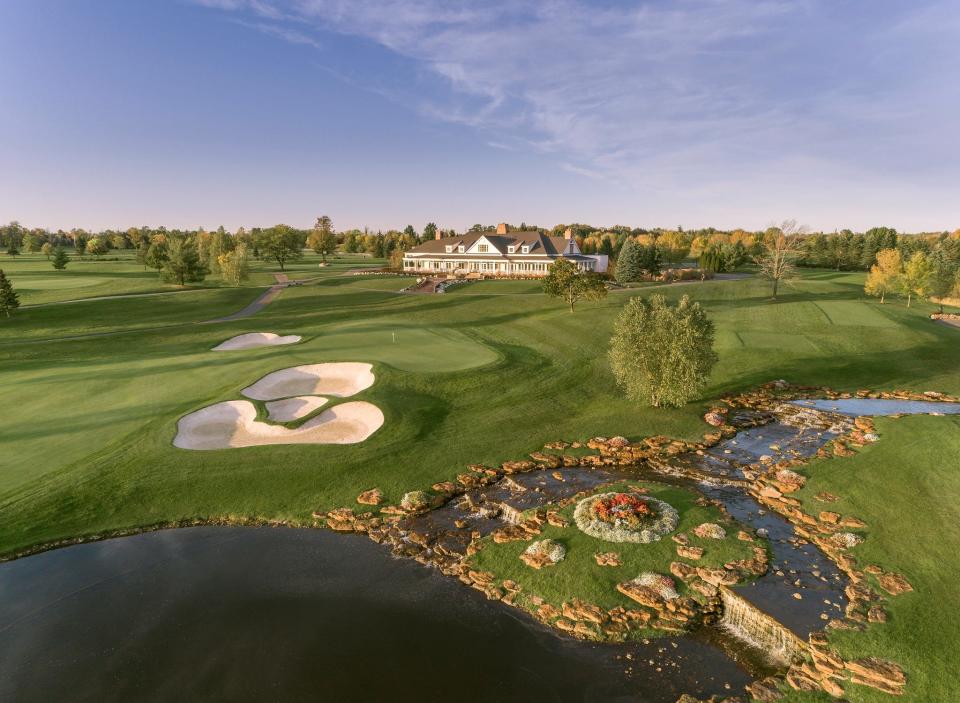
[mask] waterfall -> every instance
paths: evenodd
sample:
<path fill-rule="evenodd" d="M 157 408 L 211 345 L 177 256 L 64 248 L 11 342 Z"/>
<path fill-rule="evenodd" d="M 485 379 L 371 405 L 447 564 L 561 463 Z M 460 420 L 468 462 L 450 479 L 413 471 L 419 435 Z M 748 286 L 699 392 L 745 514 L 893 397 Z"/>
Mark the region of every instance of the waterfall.
<path fill-rule="evenodd" d="M 801 657 L 807 645 L 795 634 L 772 617 L 768 615 L 728 588 L 721 587 L 721 598 L 723 605 L 723 615 L 719 622 L 721 628 L 735 638 L 765 653 L 772 663 L 788 665 Z"/>

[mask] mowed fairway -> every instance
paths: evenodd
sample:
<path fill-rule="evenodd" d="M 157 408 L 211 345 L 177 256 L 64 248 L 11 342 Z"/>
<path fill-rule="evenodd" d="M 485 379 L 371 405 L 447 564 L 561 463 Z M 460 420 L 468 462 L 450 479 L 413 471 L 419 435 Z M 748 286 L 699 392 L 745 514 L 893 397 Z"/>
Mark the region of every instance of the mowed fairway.
<path fill-rule="evenodd" d="M 252 516 L 308 522 L 311 511 L 351 503 L 360 491 L 378 485 L 395 502 L 404 491 L 451 477 L 471 462 L 494 463 L 523 456 L 549 440 L 620 434 L 633 437 L 658 433 L 692 437 L 706 430 L 700 419 L 703 403 L 657 411 L 626 402 L 615 388 L 605 354 L 614 316 L 629 296 L 650 291 L 616 292 L 600 303 L 582 303 L 574 314 L 524 285 L 486 283 L 457 295 L 399 295 L 407 280 L 389 277 L 329 277 L 288 291 L 255 317 L 228 323 L 195 324 L 246 305 L 254 291 L 225 289 L 156 299 L 120 299 L 31 310 L 36 329 L 23 330 L 25 313 L 0 327 L 0 395 L 5 418 L 0 433 L 0 551 L 7 552 L 54 539 L 185 518 Z M 760 280 L 721 281 L 656 289 L 672 298 L 689 293 L 704 303 L 717 325 L 720 358 L 708 397 L 776 378 L 848 388 L 865 386 L 960 390 L 960 346 L 956 331 L 924 319 L 925 306 L 881 305 L 861 300 L 862 275 L 815 273 L 788 289 L 780 303 L 771 303 Z M 366 361 L 375 364 L 376 384 L 356 397 L 382 407 L 387 423 L 370 440 L 354 446 L 288 446 L 193 453 L 171 446 L 177 418 L 210 403 L 237 398 L 239 390 L 269 372 L 289 366 L 325 361 Z M 302 344 L 215 354 L 209 348 L 232 336 L 254 330 L 304 336 Z M 109 336 L 30 343 L 31 332 L 48 338 L 123 329 Z M 838 304 L 847 312 L 842 324 L 822 311 Z M 854 325 L 858 308 L 869 324 Z M 171 325 L 141 332 L 129 327 Z"/>

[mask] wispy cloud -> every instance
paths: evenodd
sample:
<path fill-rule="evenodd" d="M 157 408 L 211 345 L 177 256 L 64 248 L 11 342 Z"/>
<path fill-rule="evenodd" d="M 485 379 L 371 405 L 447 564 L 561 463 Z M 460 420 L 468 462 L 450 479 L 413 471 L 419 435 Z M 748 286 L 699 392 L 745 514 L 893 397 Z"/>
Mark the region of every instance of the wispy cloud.
<path fill-rule="evenodd" d="M 960 25 L 960 7 L 951 2 L 879 3 L 872 16 L 830 0 L 693 0 L 589 3 L 584 0 L 495 0 L 483 3 L 436 0 L 196 0 L 203 4 L 253 18 L 251 26 L 293 42 L 317 45 L 306 29 L 355 37 L 388 50 L 434 79 L 431 91 L 394 85 L 390 93 L 433 118 L 464 124 L 483 132 L 488 143 L 516 145 L 557 157 L 560 167 L 570 172 L 651 189 L 666 187 L 708 188 L 722 172 L 729 188 L 747 188 L 758 179 L 812 178 L 825 173 L 848 178 L 935 163 L 949 129 L 946 123 L 960 106 L 955 77 L 960 65 L 955 53 L 930 41 L 932 32 L 943 38 L 945 28 Z M 932 116 L 917 88 L 918 73 L 924 86 L 939 83 L 940 116 Z M 929 132 L 931 120 L 947 131 Z"/>

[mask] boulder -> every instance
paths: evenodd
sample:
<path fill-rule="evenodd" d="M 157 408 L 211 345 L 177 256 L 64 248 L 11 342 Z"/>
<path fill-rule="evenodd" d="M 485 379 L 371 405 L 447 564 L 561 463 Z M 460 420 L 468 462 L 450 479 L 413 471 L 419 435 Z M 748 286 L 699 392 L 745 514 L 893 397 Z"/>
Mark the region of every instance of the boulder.
<path fill-rule="evenodd" d="M 701 547 L 677 545 L 676 549 L 678 556 L 693 560 L 698 560 L 704 555 L 704 549 Z"/>
<path fill-rule="evenodd" d="M 378 505 L 382 502 L 383 496 L 382 491 L 378 487 L 362 492 L 356 499 L 358 503 L 365 505 L 371 505 L 375 506 Z"/>
<path fill-rule="evenodd" d="M 594 553 L 594 559 L 599 566 L 605 566 L 618 567 L 622 565 L 622 561 L 618 552 L 604 552 L 602 553 Z"/>
<path fill-rule="evenodd" d="M 877 577 L 878 583 L 883 589 L 892 595 L 896 595 L 913 590 L 912 586 L 903 575 L 891 572 L 886 572 Z"/>
<path fill-rule="evenodd" d="M 704 415 L 704 421 L 708 424 L 715 427 L 719 427 L 725 424 L 726 421 L 724 416 L 714 411 L 710 411 Z"/>
<path fill-rule="evenodd" d="M 715 523 L 702 523 L 693 529 L 694 534 L 700 538 L 715 539 L 719 540 L 726 538 L 726 531 L 719 525 Z"/>
<path fill-rule="evenodd" d="M 872 687 L 885 692 L 896 695 L 902 694 L 906 681 L 906 677 L 901 667 L 893 662 L 872 657 L 846 662 L 846 669 L 852 674 L 851 679 L 854 683 Z"/>

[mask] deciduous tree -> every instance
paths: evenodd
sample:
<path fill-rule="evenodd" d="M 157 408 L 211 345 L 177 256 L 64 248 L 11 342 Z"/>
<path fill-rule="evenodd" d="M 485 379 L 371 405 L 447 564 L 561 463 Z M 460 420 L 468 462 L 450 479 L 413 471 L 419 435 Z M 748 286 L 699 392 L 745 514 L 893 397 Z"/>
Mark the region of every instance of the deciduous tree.
<path fill-rule="evenodd" d="M 932 271 L 930 259 L 924 251 L 916 251 L 910 258 L 904 266 L 900 281 L 901 293 L 907 297 L 907 307 L 911 306 L 913 294 L 924 298 L 928 293 Z"/>
<path fill-rule="evenodd" d="M 326 262 L 326 257 L 334 252 L 336 248 L 336 238 L 334 232 L 331 218 L 325 215 L 317 218 L 315 225 L 308 238 L 307 244 L 313 251 L 321 256 L 324 263 Z"/>
<path fill-rule="evenodd" d="M 795 220 L 786 220 L 778 227 L 769 228 L 765 235 L 766 251 L 754 259 L 759 268 L 759 275 L 772 283 L 772 298 L 776 300 L 780 283 L 793 277 L 795 273 L 794 263 L 799 254 L 794 242 L 795 238 L 804 232 L 805 228 L 798 225 Z"/>
<path fill-rule="evenodd" d="M 885 294 L 897 290 L 902 267 L 900 252 L 895 249 L 886 249 L 876 252 L 876 263 L 871 268 L 865 283 L 864 290 L 869 295 L 879 297 L 881 304 L 885 302 Z"/>
<path fill-rule="evenodd" d="M 286 263 L 302 258 L 304 241 L 300 232 L 285 224 L 280 224 L 261 231 L 255 239 L 255 245 L 263 257 L 275 260 L 280 266 L 281 271 L 285 270 Z"/>
<path fill-rule="evenodd" d="M 717 356 L 713 349 L 714 327 L 698 303 L 692 302 L 684 295 L 676 306 L 669 305 L 662 295 L 652 295 L 648 301 L 638 297 L 631 299 L 617 318 L 609 352 L 614 375 L 628 398 L 655 406 L 681 406 L 701 393 L 717 360 Z"/>
<path fill-rule="evenodd" d="M 560 258 L 550 265 L 549 271 L 543 282 L 544 291 L 548 296 L 560 298 L 569 304 L 570 312 L 574 312 L 576 302 L 582 299 L 598 300 L 606 296 L 607 290 L 603 281 L 596 273 L 580 271 L 576 264 L 568 259 Z"/>
<path fill-rule="evenodd" d="M 218 258 L 218 263 L 222 280 L 234 286 L 239 286 L 248 276 L 248 254 L 247 245 L 243 242 L 239 242 L 233 250 L 222 254 Z"/>

